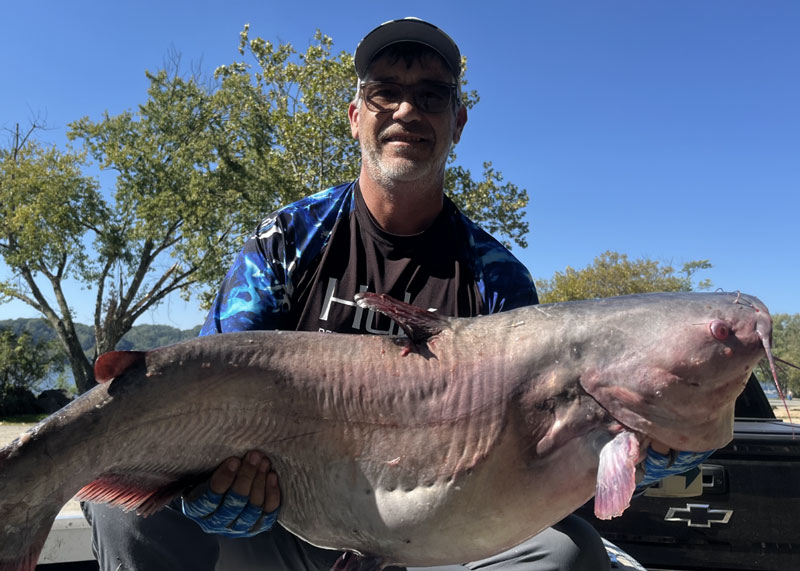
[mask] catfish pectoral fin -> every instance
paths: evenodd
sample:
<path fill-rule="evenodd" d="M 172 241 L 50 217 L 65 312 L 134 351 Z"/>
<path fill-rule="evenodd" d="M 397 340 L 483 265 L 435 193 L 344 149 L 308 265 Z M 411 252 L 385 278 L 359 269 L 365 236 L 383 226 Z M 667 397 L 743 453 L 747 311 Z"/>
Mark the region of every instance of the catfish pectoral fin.
<path fill-rule="evenodd" d="M 637 435 L 628 431 L 622 431 L 603 447 L 600 454 L 597 478 L 597 485 L 594 503 L 596 516 L 600 519 L 609 519 L 621 515 L 629 505 L 636 485 L 635 477 L 636 465 L 640 453 L 641 445 Z"/>

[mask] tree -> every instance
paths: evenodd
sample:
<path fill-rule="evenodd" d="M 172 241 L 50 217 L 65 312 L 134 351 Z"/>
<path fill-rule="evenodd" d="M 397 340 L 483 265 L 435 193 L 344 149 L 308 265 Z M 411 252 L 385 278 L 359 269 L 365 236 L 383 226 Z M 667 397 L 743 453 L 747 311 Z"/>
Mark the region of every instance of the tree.
<path fill-rule="evenodd" d="M 23 135 L 17 126 L 9 149 L 0 149 L 0 254 L 13 273 L 11 278 L 0 281 L 0 301 L 16 298 L 36 308 L 57 333 L 64 351 L 68 355 L 79 387 L 86 388 L 91 377 L 91 368 L 84 357 L 63 287 L 65 279 L 91 280 L 92 264 L 87 253 L 85 238 L 87 232 L 99 230 L 109 212 L 98 191 L 97 182 L 83 175 L 85 155 L 68 150 L 63 153 L 54 147 L 44 148 L 30 137 L 38 126 L 34 125 Z"/>
<path fill-rule="evenodd" d="M 556 272 L 550 280 L 537 280 L 536 284 L 541 302 L 546 303 L 651 292 L 680 291 L 690 291 L 695 289 L 692 278 L 696 271 L 710 268 L 711 264 L 707 260 L 691 261 L 683 265 L 679 275 L 671 265 L 662 265 L 656 261 L 645 259 L 630 261 L 626 254 L 607 251 L 595 258 L 593 264 L 581 270 L 576 270 L 568 266 L 564 272 Z M 708 289 L 711 285 L 707 279 L 697 284 L 697 289 Z"/>
<path fill-rule="evenodd" d="M 183 74 L 177 56 L 161 71 L 146 74 L 150 83 L 145 104 L 114 117 L 105 112 L 97 122 L 85 117 L 70 124 L 69 138 L 84 143 L 83 152 L 43 147 L 30 137 L 37 125 L 0 153 L 0 254 L 14 275 L 0 283 L 0 302 L 18 298 L 37 309 L 54 329 L 69 358 L 78 390 L 85 391 L 94 384 L 92 363 L 98 355 L 114 348 L 142 314 L 176 291 L 187 298 L 198 292 L 206 305 L 243 239 L 267 212 L 316 190 L 355 178 L 359 167 L 359 150 L 350 133 L 345 110 L 356 89 L 351 55 L 331 55 L 332 40 L 319 32 L 304 53 L 298 53 L 288 44 L 276 46 L 259 38 L 250 39 L 246 26 L 240 37 L 240 54 L 247 59 L 216 69 L 213 80 L 203 80 L 199 72 Z M 502 175 L 486 163 L 483 181 L 476 182 L 467 169 L 453 167 L 446 177 L 446 188 L 470 215 L 513 242 L 524 245 L 526 192 L 502 181 Z M 62 284 L 71 277 L 94 292 L 94 350 L 88 357 L 83 353 Z M 116 171 L 116 187 L 101 193 L 95 180 L 83 175 L 88 155 L 103 169 Z M 477 94 L 466 93 L 467 105 L 475 105 Z"/>
<path fill-rule="evenodd" d="M 773 353 L 784 361 L 791 363 L 796 366 L 800 366 L 800 314 L 774 314 L 773 319 Z M 800 396 L 800 370 L 793 367 L 778 364 L 779 373 L 778 380 L 784 394 L 790 389 L 795 396 Z M 769 378 L 771 374 L 767 373 L 765 378 Z"/>
<path fill-rule="evenodd" d="M 344 51 L 336 56 L 331 54 L 332 40 L 318 32 L 305 52 L 298 54 L 291 44 L 275 45 L 260 38 L 251 39 L 246 25 L 240 36 L 239 52 L 246 59 L 216 69 L 215 77 L 221 83 L 216 94 L 220 107 L 225 109 L 230 145 L 224 160 L 234 162 L 238 172 L 246 173 L 251 193 L 261 193 L 266 202 L 258 213 L 259 218 L 264 212 L 264 207 L 273 207 L 290 202 L 308 194 L 309 190 L 325 188 L 354 178 L 358 174 L 359 150 L 351 136 L 346 113 L 347 103 L 354 94 L 355 81 L 352 57 Z M 278 175 L 280 183 L 264 195 L 264 184 L 273 180 Z"/>
<path fill-rule="evenodd" d="M 239 53 L 248 60 L 217 68 L 215 75 L 222 85 L 217 95 L 228 110 L 228 130 L 233 135 L 227 160 L 236 164 L 240 173 L 256 173 L 248 178 L 253 195 L 264 188 L 263 174 L 268 173 L 271 180 L 281 179 L 281 186 L 270 196 L 262 196 L 263 203 L 273 205 L 284 204 L 308 194 L 309 189 L 321 189 L 356 178 L 360 164 L 360 148 L 352 138 L 346 112 L 347 103 L 355 96 L 356 86 L 352 55 L 342 52 L 336 56 L 332 55 L 332 39 L 318 31 L 313 42 L 304 53 L 298 54 L 290 44 L 276 46 L 260 38 L 250 39 L 248 26 L 240 34 Z M 483 180 L 475 180 L 468 169 L 455 165 L 456 154 L 451 151 L 445 181 L 445 191 L 467 215 L 493 233 L 499 234 L 508 247 L 513 242 L 525 248 L 528 225 L 524 219 L 528 196 L 526 191 L 511 183 L 503 184 L 503 176 L 486 161 L 483 166 Z M 477 93 L 466 89 L 467 81 L 462 79 L 463 101 L 470 109 L 479 102 Z"/>
<path fill-rule="evenodd" d="M 147 74 L 150 84 L 147 101 L 136 111 L 110 117 L 106 112 L 98 123 L 83 118 L 73 123 L 69 135 L 71 139 L 81 138 L 100 166 L 117 172 L 113 214 L 107 219 L 98 240 L 99 260 L 91 279 L 97 288 L 95 316 L 96 355 L 113 349 L 140 316 L 171 293 L 179 291 L 188 299 L 194 287 L 218 282 L 221 270 L 245 231 L 238 211 L 247 198 L 234 182 L 237 174 L 219 156 L 226 139 L 224 117 L 216 106 L 211 91 L 196 74 L 185 77 L 179 73 L 180 63 L 177 59 L 170 69 Z"/>
<path fill-rule="evenodd" d="M 50 342 L 36 342 L 28 332 L 17 335 L 10 330 L 2 329 L 0 333 L 0 409 L 6 408 L 3 405 L 24 391 L 34 390 L 45 377 L 52 372 L 61 369 L 64 364 L 63 356 Z"/>
<path fill-rule="evenodd" d="M 483 167 L 484 180 L 477 182 L 473 179 L 470 171 L 460 166 L 452 166 L 455 155 L 451 153 L 450 164 L 445 177 L 445 187 L 448 194 L 459 207 L 474 221 L 491 233 L 500 235 L 505 246 L 511 248 L 512 242 L 522 247 L 527 247 L 526 235 L 528 231 L 528 223 L 524 220 L 525 214 L 524 209 L 528 202 L 527 191 L 511 183 L 500 184 L 503 180 L 502 174 L 494 169 L 491 162 L 484 162 Z"/>
<path fill-rule="evenodd" d="M 163 70 L 150 77 L 149 99 L 136 113 L 129 112 L 94 123 L 85 118 L 74 123 L 69 137 L 84 137 L 86 148 L 104 168 L 114 168 L 119 175 L 111 203 L 100 194 L 95 181 L 81 174 L 86 154 L 44 149 L 28 136 L 16 136 L 10 148 L 1 154 L 0 197 L 3 210 L 0 251 L 14 275 L 0 284 L 3 299 L 18 298 L 39 310 L 55 330 L 69 357 L 77 387 L 83 392 L 94 384 L 92 362 L 99 354 L 113 349 L 139 316 L 178 289 L 188 295 L 194 284 L 218 281 L 220 260 L 230 255 L 242 231 L 229 214 L 236 210 L 238 192 L 228 187 L 225 168 L 216 166 L 215 137 L 221 127 L 210 106 L 208 93 L 194 77 L 185 78 Z M 96 292 L 94 319 L 95 350 L 88 359 L 79 344 L 70 308 L 63 292 L 63 281 L 72 277 Z M 87 255 L 91 243 L 96 256 Z"/>

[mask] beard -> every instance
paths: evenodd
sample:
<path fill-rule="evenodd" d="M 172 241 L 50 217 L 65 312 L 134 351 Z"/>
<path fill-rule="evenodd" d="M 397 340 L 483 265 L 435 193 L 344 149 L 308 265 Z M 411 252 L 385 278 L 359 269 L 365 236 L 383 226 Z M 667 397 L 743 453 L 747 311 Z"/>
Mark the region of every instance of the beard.
<path fill-rule="evenodd" d="M 361 139 L 362 160 L 370 177 L 382 186 L 388 188 L 392 187 L 399 183 L 423 181 L 431 182 L 438 179 L 442 179 L 449 149 L 434 149 L 422 157 L 419 149 L 409 149 L 407 153 L 400 150 L 387 148 L 379 138 Z"/>

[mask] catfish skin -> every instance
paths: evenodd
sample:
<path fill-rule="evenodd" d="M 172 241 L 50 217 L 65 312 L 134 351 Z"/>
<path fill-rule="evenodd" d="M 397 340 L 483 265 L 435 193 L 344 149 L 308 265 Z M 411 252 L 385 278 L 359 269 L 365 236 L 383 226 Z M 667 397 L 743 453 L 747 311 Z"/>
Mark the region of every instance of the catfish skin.
<path fill-rule="evenodd" d="M 733 403 L 763 351 L 759 337 L 771 332 L 769 313 L 757 299 L 738 294 L 648 294 L 644 295 L 537 306 L 472 319 L 445 319 L 438 333 L 411 347 L 407 339 L 298 332 L 248 332 L 205 337 L 147 352 L 111 354 L 100 364 L 116 378 L 91 390 L 0 452 L 0 569 L 27 569 L 60 506 L 93 481 L 91 497 L 150 512 L 204 477 L 225 458 L 258 448 L 267 454 L 281 479 L 283 501 L 279 522 L 313 544 L 377 556 L 393 564 L 434 565 L 480 559 L 513 546 L 564 517 L 594 495 L 600 450 L 623 430 L 635 433 L 643 453 L 652 437 L 678 450 L 705 450 L 725 445 L 732 437 Z M 713 336 L 711 323 L 724 320 L 731 332 L 723 341 Z"/>

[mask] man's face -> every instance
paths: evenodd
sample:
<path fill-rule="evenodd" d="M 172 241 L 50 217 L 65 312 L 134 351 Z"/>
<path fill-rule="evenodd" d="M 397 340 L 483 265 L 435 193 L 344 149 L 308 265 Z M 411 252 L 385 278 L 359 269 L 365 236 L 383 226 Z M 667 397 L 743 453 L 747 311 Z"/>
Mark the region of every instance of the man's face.
<path fill-rule="evenodd" d="M 466 110 L 463 106 L 455 112 L 452 106 L 440 113 L 424 113 L 415 106 L 410 91 L 406 91 L 406 98 L 395 111 L 375 112 L 367 108 L 362 99 L 358 106 L 350 104 L 349 113 L 352 134 L 361 144 L 363 162 L 369 176 L 383 186 L 390 186 L 395 182 L 432 181 L 442 178 L 446 161 L 452 144 L 458 142 L 467 117 Z M 408 67 L 403 59 L 396 61 L 382 55 L 371 64 L 369 72 L 369 81 L 387 81 L 408 85 L 413 85 L 425 81 L 452 83 L 455 79 L 438 57 L 426 57 Z"/>

